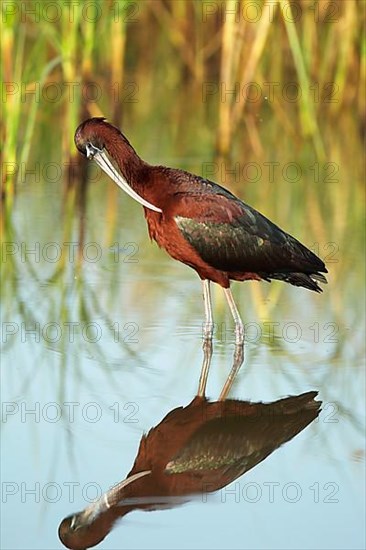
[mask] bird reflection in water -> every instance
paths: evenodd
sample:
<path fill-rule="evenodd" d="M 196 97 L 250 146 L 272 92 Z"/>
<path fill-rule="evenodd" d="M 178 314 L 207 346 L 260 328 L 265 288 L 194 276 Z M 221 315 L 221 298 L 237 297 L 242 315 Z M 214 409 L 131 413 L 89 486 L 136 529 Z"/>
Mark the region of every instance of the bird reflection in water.
<path fill-rule="evenodd" d="M 168 413 L 159 424 L 142 437 L 135 462 L 126 479 L 113 487 L 97 501 L 82 511 L 66 517 L 59 526 L 59 537 L 65 546 L 74 550 L 90 548 L 101 542 L 111 530 L 117 520 L 133 510 L 155 510 L 174 507 L 200 496 L 203 501 L 206 494 L 223 488 L 261 462 L 275 450 L 298 434 L 316 418 L 320 411 L 321 401 L 315 401 L 317 392 L 313 391 L 281 399 L 271 403 L 254 403 L 226 398 L 243 360 L 242 353 L 235 353 L 232 370 L 217 401 L 210 402 L 204 395 L 212 350 L 210 346 L 205 348 L 200 382 L 197 395 L 188 406 L 176 408 Z"/>

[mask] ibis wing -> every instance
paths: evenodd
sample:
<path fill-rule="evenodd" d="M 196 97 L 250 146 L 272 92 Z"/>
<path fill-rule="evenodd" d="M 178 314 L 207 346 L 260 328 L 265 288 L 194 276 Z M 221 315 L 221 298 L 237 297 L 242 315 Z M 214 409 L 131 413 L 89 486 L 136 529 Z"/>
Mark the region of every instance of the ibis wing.
<path fill-rule="evenodd" d="M 264 276 L 279 272 L 303 271 L 311 273 L 315 271 L 326 271 L 324 264 L 319 258 L 294 238 L 286 233 L 257 211 L 231 195 L 218 194 L 209 195 L 195 194 L 186 194 L 182 195 L 174 218 L 183 236 L 198 253 L 204 261 L 214 268 L 228 272 L 255 272 Z"/>

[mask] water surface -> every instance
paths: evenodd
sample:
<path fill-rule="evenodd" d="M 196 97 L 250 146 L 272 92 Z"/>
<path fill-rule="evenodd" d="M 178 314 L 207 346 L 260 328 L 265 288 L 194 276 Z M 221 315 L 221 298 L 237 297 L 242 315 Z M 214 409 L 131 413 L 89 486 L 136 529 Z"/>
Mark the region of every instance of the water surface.
<path fill-rule="evenodd" d="M 31 173 L 19 189 L 12 212 L 4 218 L 2 309 L 2 399 L 3 403 L 2 464 L 3 495 L 2 542 L 3 548 L 61 548 L 56 531 L 63 517 L 79 510 L 127 475 L 134 461 L 141 435 L 159 422 L 172 408 L 187 405 L 196 394 L 203 355 L 201 335 L 203 315 L 200 282 L 194 271 L 172 260 L 149 241 L 141 208 L 103 176 L 88 188 L 86 201 L 80 210 L 64 192 L 60 181 L 34 181 Z M 315 187 L 306 159 L 296 158 L 305 170 L 300 184 L 290 187 L 288 182 L 225 183 L 325 258 L 329 269 L 329 284 L 320 295 L 276 282 L 234 284 L 234 293 L 246 326 L 245 360 L 232 388 L 231 397 L 251 401 L 270 401 L 316 389 L 324 405 L 319 419 L 241 478 L 204 501 L 197 500 L 170 510 L 134 513 L 125 517 L 100 546 L 104 548 L 321 548 L 364 548 L 364 454 L 363 285 L 359 259 L 363 238 L 356 213 L 359 204 L 351 205 L 353 187 L 345 197 L 351 206 L 345 224 L 328 197 L 324 206 L 322 190 Z M 217 400 L 231 367 L 234 348 L 234 327 L 219 287 L 213 292 L 216 327 L 213 357 L 207 391 L 209 397 Z M 148 159 L 203 173 L 202 159 L 171 158 L 161 150 L 158 157 Z M 355 168 L 342 163 L 339 181 L 333 192 L 340 197 Z M 41 148 L 36 147 L 35 160 L 48 161 Z M 320 205 L 320 218 L 315 216 L 314 204 Z M 283 151 L 283 164 L 292 159 Z"/>

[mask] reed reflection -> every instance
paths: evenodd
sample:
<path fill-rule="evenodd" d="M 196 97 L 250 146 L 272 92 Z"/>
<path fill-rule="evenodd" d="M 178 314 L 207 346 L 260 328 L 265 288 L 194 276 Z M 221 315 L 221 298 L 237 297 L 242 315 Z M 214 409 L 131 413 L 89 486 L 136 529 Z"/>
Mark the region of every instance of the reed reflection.
<path fill-rule="evenodd" d="M 108 535 L 117 520 L 133 510 L 153 510 L 172 508 L 196 498 L 206 499 L 206 494 L 223 488 L 257 465 L 283 444 L 291 439 L 311 423 L 319 415 L 321 402 L 315 401 L 316 391 L 307 392 L 300 395 L 287 397 L 271 403 L 254 403 L 226 398 L 243 359 L 239 349 L 235 352 L 232 370 L 217 401 L 209 401 L 205 396 L 205 389 L 213 347 L 207 345 L 204 349 L 204 358 L 197 395 L 188 406 L 175 408 L 167 414 L 159 424 L 142 437 L 134 464 L 126 479 L 114 486 L 97 501 L 83 510 L 63 519 L 59 527 L 59 538 L 65 546 L 74 550 L 89 548 L 98 544 Z"/>

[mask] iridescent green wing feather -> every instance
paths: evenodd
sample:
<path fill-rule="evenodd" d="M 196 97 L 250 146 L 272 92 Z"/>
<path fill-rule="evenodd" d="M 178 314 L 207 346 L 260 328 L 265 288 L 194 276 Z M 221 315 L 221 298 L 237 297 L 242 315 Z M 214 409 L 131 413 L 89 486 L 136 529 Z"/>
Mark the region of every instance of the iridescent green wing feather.
<path fill-rule="evenodd" d="M 183 236 L 199 254 L 203 260 L 213 267 L 225 271 L 252 271 L 268 273 L 284 269 L 290 270 L 322 270 L 325 266 L 315 255 L 295 239 L 284 232 L 261 214 L 237 199 L 233 199 L 219 195 L 205 196 L 204 207 L 202 207 L 202 196 L 196 196 L 188 195 L 182 201 L 181 214 L 177 214 L 174 218 Z"/>

